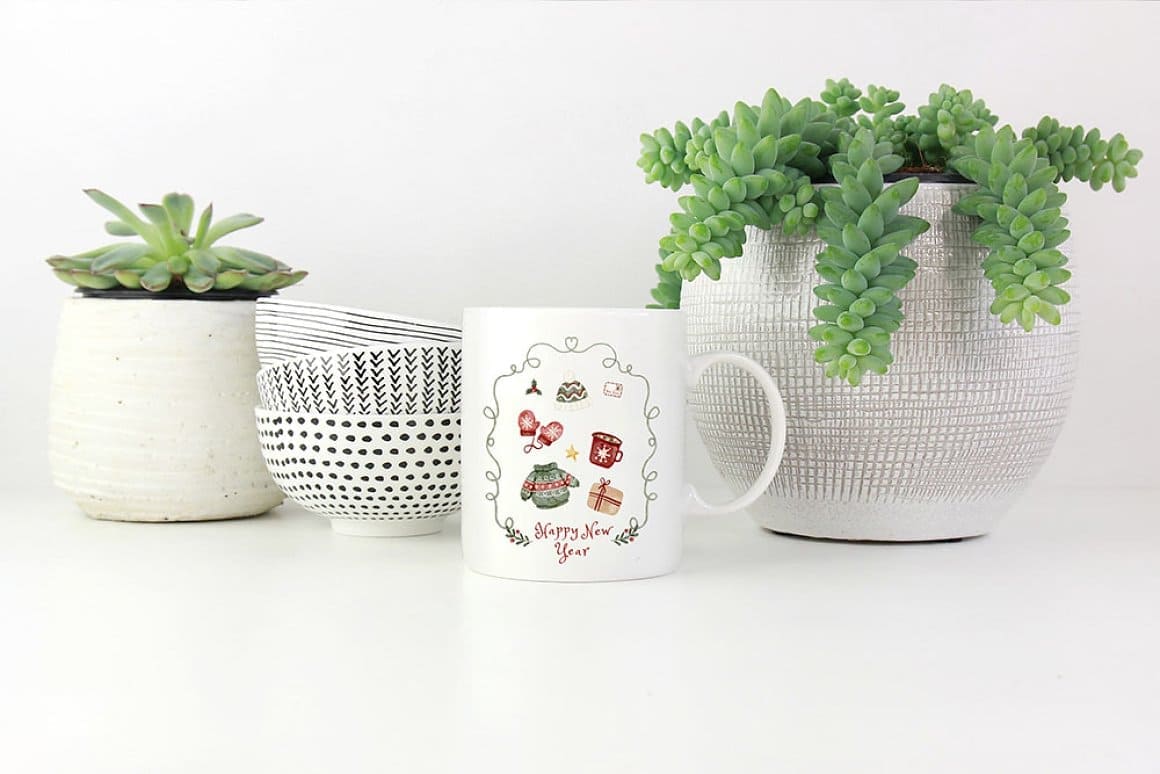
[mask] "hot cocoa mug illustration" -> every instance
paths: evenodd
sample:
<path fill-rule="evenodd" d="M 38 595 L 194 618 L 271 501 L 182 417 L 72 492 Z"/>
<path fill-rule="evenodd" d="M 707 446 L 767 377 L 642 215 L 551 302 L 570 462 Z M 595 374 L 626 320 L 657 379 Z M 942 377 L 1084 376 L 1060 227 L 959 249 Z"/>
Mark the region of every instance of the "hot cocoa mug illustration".
<path fill-rule="evenodd" d="M 606 468 L 611 468 L 613 464 L 622 460 L 625 452 L 621 449 L 622 440 L 616 436 L 602 432 L 593 432 L 589 459 L 592 464 Z"/>

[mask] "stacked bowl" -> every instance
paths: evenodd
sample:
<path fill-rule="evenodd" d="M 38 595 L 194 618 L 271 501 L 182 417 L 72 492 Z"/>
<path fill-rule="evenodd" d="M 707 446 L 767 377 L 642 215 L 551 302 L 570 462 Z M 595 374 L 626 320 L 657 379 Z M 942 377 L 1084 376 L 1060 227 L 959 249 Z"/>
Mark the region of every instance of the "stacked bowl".
<path fill-rule="evenodd" d="M 460 427 L 461 361 L 459 329 L 445 324 L 342 307 L 264 298 L 257 303 L 256 336 L 261 368 L 257 376 L 260 405 L 256 412 L 262 454 L 272 477 L 287 497 L 307 509 L 329 518 L 335 532 L 357 535 L 396 536 L 428 534 L 441 530 L 448 514 L 458 510 L 460 501 Z"/>

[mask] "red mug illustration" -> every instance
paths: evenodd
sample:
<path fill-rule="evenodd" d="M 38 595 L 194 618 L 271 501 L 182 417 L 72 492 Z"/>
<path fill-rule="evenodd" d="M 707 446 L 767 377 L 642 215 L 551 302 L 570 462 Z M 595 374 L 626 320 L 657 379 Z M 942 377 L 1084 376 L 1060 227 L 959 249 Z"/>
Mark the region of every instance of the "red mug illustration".
<path fill-rule="evenodd" d="M 611 468 L 613 464 L 623 459 L 622 443 L 621 439 L 611 434 L 600 432 L 594 432 L 589 459 L 592 464 L 606 468 Z"/>

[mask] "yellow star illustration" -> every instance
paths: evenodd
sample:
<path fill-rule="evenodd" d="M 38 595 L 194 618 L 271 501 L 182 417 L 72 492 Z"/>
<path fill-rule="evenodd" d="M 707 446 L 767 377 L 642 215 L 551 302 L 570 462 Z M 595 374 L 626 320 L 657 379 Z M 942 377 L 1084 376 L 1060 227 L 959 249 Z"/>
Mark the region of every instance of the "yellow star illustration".
<path fill-rule="evenodd" d="M 565 452 L 566 456 L 571 460 L 576 461 L 578 456 L 578 450 L 575 449 L 573 445 L 570 444 L 569 448 Z"/>

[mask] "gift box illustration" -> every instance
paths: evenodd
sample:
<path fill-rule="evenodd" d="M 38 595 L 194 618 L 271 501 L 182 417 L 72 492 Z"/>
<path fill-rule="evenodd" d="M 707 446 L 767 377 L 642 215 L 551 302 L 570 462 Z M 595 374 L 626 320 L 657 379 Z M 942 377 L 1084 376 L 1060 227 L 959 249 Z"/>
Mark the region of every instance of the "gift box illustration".
<path fill-rule="evenodd" d="M 548 509 L 558 507 L 568 502 L 571 488 L 577 488 L 581 485 L 577 479 L 553 463 L 535 465 L 523 483 L 520 494 L 521 500 L 526 501 L 530 499 L 538 509 Z"/>
<path fill-rule="evenodd" d="M 602 432 L 593 432 L 590 453 L 590 462 L 595 465 L 606 468 L 611 468 L 613 464 L 623 459 L 623 452 L 621 448 L 622 440 L 616 436 Z"/>
<path fill-rule="evenodd" d="M 589 508 L 603 514 L 611 516 L 616 515 L 619 511 L 623 502 L 623 492 L 612 486 L 610 480 L 601 477 L 598 483 L 593 484 L 588 493 L 587 504 Z"/>

